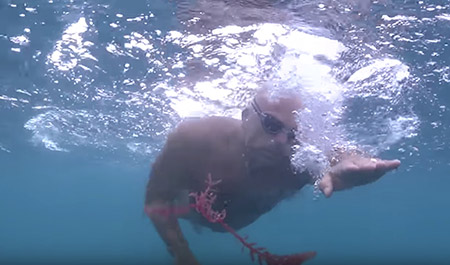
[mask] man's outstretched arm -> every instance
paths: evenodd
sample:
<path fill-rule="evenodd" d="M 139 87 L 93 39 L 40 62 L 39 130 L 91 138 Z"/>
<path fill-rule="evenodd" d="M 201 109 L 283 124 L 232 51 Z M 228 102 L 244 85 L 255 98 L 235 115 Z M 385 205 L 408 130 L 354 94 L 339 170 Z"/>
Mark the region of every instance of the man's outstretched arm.
<path fill-rule="evenodd" d="M 352 188 L 352 187 L 364 185 L 371 183 L 379 179 L 386 173 L 399 167 L 401 163 L 399 160 L 385 160 L 367 157 L 357 154 L 344 154 L 341 158 L 339 162 L 332 166 L 328 172 L 326 172 L 319 183 L 319 187 L 326 197 L 330 197 L 334 191 L 338 191 Z"/>

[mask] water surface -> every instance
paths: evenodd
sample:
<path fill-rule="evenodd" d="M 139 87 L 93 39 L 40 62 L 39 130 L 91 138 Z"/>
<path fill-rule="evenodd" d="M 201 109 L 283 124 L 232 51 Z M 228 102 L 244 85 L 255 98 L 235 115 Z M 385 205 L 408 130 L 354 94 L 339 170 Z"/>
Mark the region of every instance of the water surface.
<path fill-rule="evenodd" d="M 316 163 L 333 144 L 355 145 L 377 156 L 402 159 L 402 167 L 372 185 L 336 194 L 330 200 L 316 196 L 311 186 L 240 232 L 275 253 L 282 254 L 316 250 L 319 255 L 308 264 L 444 264 L 450 262 L 448 198 L 450 143 L 449 103 L 450 97 L 450 6 L 447 1 L 231 1 L 207 0 L 63 1 L 4 1 L 0 2 L 0 208 L 0 264 L 158 264 L 171 262 L 164 245 L 143 213 L 143 198 L 151 164 L 163 145 L 167 135 L 181 119 L 192 116 L 221 115 L 239 118 L 240 110 L 258 87 L 268 85 L 275 94 L 301 90 L 307 110 L 300 113 L 301 126 L 306 140 L 293 161 L 298 167 L 307 167 L 318 173 L 325 165 Z M 226 261 L 238 264 L 252 264 L 247 253 L 241 253 L 239 244 L 231 235 L 204 231 L 198 235 L 188 223 L 182 223 L 187 238 L 202 264 L 221 264 Z"/>

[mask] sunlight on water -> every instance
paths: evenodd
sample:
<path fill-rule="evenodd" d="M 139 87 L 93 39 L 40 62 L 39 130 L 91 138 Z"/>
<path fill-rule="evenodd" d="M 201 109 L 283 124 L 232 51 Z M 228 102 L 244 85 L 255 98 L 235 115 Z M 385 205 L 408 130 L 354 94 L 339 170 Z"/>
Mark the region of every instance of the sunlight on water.
<path fill-rule="evenodd" d="M 5 152 L 9 153 L 12 152 L 3 146 L 2 145 L 0 142 L 0 150 Z"/>
<path fill-rule="evenodd" d="M 67 71 L 76 67 L 77 66 L 81 67 L 88 71 L 92 70 L 82 65 L 78 65 L 81 60 L 85 59 L 98 60 L 91 55 L 88 48 L 94 44 L 88 41 L 84 41 L 82 36 L 88 29 L 88 25 L 85 18 L 83 17 L 76 22 L 69 26 L 64 32 L 61 39 L 55 45 L 54 51 L 49 55 L 48 59 L 50 64 L 54 65 L 59 71 Z"/>
<path fill-rule="evenodd" d="M 434 264 L 446 257 L 448 217 L 443 209 L 449 209 L 447 194 L 450 144 L 449 102 L 450 68 L 450 6 L 447 0 L 407 1 L 332 0 L 320 2 L 309 0 L 235 0 L 37 1 L 11 1 L 0 1 L 0 151 L 2 171 L 0 190 L 2 215 L 0 229 L 0 260 L 28 261 L 67 261 L 69 256 L 90 263 L 161 263 L 172 260 L 142 209 L 145 186 L 150 168 L 171 131 L 183 118 L 216 115 L 240 118 L 242 109 L 260 87 L 268 88 L 273 96 L 300 94 L 304 106 L 297 113 L 299 143 L 291 160 L 297 169 L 319 176 L 330 166 L 328 156 L 336 148 L 358 149 L 386 159 L 397 158 L 403 162 L 400 168 L 373 185 L 337 194 L 330 200 L 311 201 L 312 193 L 302 192 L 244 230 L 258 243 L 280 253 L 312 248 L 321 251 L 312 264 L 352 263 L 347 260 L 373 258 L 373 264 L 384 264 L 402 261 Z M 250 263 L 246 255 L 239 256 L 234 239 L 228 235 L 206 232 L 201 235 L 183 227 L 194 252 L 204 264 L 213 264 L 224 253 Z"/>
<path fill-rule="evenodd" d="M 137 79 L 125 78 L 113 85 L 119 89 L 129 87 L 134 89 L 118 91 L 81 84 L 81 90 L 66 96 L 68 100 L 107 104 L 106 109 L 114 108 L 120 112 L 104 112 L 88 108 L 76 109 L 48 106 L 49 110 L 34 117 L 25 124 L 25 128 L 33 132 L 33 141 L 53 151 L 68 151 L 76 146 L 93 146 L 104 149 L 123 147 L 134 153 L 155 154 L 172 126 L 173 121 L 156 118 L 161 126 L 150 128 L 142 125 L 151 114 L 150 109 L 158 108 L 152 101 L 164 101 L 170 109 L 164 113 L 176 119 L 193 116 L 222 115 L 239 118 L 241 109 L 260 86 L 270 87 L 273 93 L 283 93 L 290 90 L 301 91 L 305 107 L 304 111 L 299 112 L 299 124 L 305 144 L 294 157 L 294 163 L 302 168 L 318 161 L 318 156 L 323 158 L 337 145 L 360 146 L 366 144 L 372 145 L 373 153 L 385 150 L 413 131 L 418 123 L 413 113 L 408 116 L 386 116 L 381 120 L 377 120 L 377 124 L 385 123 L 387 130 L 382 132 L 367 130 L 367 124 L 361 123 L 342 124 L 343 117 L 349 109 L 343 110 L 343 104 L 349 100 L 374 96 L 384 100 L 387 109 L 403 89 L 400 83 L 409 77 L 408 67 L 394 59 L 376 59 L 352 73 L 344 84 L 333 76 L 333 66 L 348 49 L 342 42 L 316 34 L 321 30 L 305 26 L 296 27 L 271 23 L 264 23 L 248 26 L 228 26 L 217 28 L 206 34 L 198 34 L 170 31 L 163 37 L 159 31 L 151 35 L 134 31 L 123 35 L 123 43 L 109 42 L 104 49 L 113 56 L 138 59 L 137 54 L 144 55 L 149 64 L 147 74 L 159 72 L 168 77 L 152 83 Z M 75 86 L 86 79 L 92 71 L 102 71 L 102 62 L 90 51 L 94 43 L 85 37 L 87 33 L 95 35 L 97 30 L 89 19 L 82 17 L 66 28 L 48 58 L 49 72 L 57 74 L 53 82 L 58 83 L 58 75 L 66 76 Z M 154 55 L 163 55 L 164 51 L 158 49 L 159 43 L 170 43 L 180 48 L 184 52 L 173 54 L 173 63 L 168 64 Z M 116 17 L 128 22 L 137 22 L 154 17 L 150 15 L 131 18 Z M 411 121 L 409 126 L 396 126 L 391 124 L 401 119 Z M 133 65 L 125 62 L 122 73 L 126 74 Z M 128 106 L 132 110 L 116 109 L 119 105 Z M 120 22 L 110 24 L 111 28 L 120 28 Z M 382 114 L 374 112 L 369 114 L 370 118 Z M 199 76 L 197 80 L 191 80 L 193 75 Z M 147 141 L 148 137 L 161 140 Z M 149 116 L 138 112 L 143 109 Z M 327 164 L 321 164 L 319 168 L 326 168 Z M 402 18 L 388 18 L 395 21 Z M 191 66 L 195 61 L 195 69 Z"/>
<path fill-rule="evenodd" d="M 134 154 L 156 154 L 170 131 L 180 119 L 191 116 L 222 115 L 239 118 L 241 109 L 260 86 L 270 87 L 274 93 L 283 93 L 292 90 L 301 91 L 305 107 L 299 114 L 300 125 L 306 150 L 299 149 L 296 157 L 303 157 L 302 151 L 323 150 L 323 156 L 337 145 L 358 146 L 373 154 L 388 150 L 404 138 L 415 138 L 422 123 L 414 108 L 408 106 L 414 91 L 420 89 L 422 79 L 402 59 L 395 55 L 396 43 L 408 43 L 420 57 L 428 54 L 429 45 L 439 44 L 442 40 L 432 36 L 426 36 L 419 30 L 412 30 L 423 24 L 448 23 L 447 6 L 422 3 L 423 17 L 405 12 L 401 14 L 379 13 L 380 20 L 374 29 L 358 28 L 350 23 L 355 10 L 366 12 L 371 3 L 362 5 L 348 1 L 335 8 L 349 15 L 338 21 L 339 26 L 348 27 L 348 34 L 341 40 L 333 37 L 334 29 L 322 28 L 327 25 L 318 23 L 306 15 L 304 21 L 293 23 L 251 23 L 243 20 L 242 25 L 225 25 L 196 32 L 196 24 L 204 25 L 204 18 L 198 12 L 186 22 L 189 30 L 162 30 L 156 27 L 141 27 L 156 22 L 157 18 L 151 10 L 130 16 L 120 13 L 106 14 L 107 23 L 100 25 L 94 14 L 105 14 L 109 5 L 84 5 L 77 3 L 63 10 L 87 10 L 77 16 L 63 16 L 63 21 L 68 21 L 48 54 L 44 54 L 47 66 L 46 76 L 54 85 L 32 89 L 16 89 L 16 94 L 6 93 L 0 94 L 0 101 L 12 107 L 31 105 L 36 114 L 25 123 L 25 128 L 32 132 L 32 142 L 53 151 L 70 151 L 79 146 L 92 146 L 96 148 L 118 150 L 123 148 Z M 33 43 L 31 26 L 25 26 L 18 32 L 7 37 L 14 53 L 20 54 Z M 329 15 L 330 23 L 336 19 L 331 9 L 336 3 L 319 5 L 291 2 L 287 5 L 294 13 L 309 9 L 311 15 Z M 449 67 L 436 62 L 442 52 L 434 51 L 425 68 L 445 83 L 450 82 Z M 22 13 L 14 3 L 9 7 L 18 10 L 18 15 L 39 15 L 39 7 L 27 6 Z M 98 36 L 104 36 L 106 31 L 116 35 L 104 43 L 96 43 Z M 446 113 L 445 105 L 436 102 L 438 113 Z M 442 127 L 440 122 L 433 120 L 432 128 Z M 354 111 L 363 107 L 371 108 L 362 110 L 357 118 Z M 39 49 L 33 56 L 37 61 L 41 54 Z M 207 6 L 207 2 L 200 2 L 199 7 Z M 381 6 L 388 6 L 389 2 L 383 2 Z M 402 146 L 399 151 L 410 148 Z M 411 30 L 396 30 L 407 27 Z"/>

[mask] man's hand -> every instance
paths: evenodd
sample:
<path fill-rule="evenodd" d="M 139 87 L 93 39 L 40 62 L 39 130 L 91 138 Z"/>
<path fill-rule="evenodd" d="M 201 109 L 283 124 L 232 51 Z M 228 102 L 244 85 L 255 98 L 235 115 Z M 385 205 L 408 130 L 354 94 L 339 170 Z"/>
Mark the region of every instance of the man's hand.
<path fill-rule="evenodd" d="M 377 180 L 386 173 L 394 169 L 398 168 L 400 164 L 400 160 L 382 160 L 374 158 L 369 158 L 358 156 L 347 156 L 345 159 L 334 166 L 325 174 L 319 184 L 319 187 L 326 197 L 330 197 L 333 192 L 351 188 L 357 186 L 368 184 Z"/>

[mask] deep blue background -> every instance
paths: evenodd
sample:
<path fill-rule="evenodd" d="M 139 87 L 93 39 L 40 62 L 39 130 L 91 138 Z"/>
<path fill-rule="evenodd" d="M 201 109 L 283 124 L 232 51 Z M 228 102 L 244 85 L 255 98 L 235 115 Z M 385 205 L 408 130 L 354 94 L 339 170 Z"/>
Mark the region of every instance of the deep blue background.
<path fill-rule="evenodd" d="M 7 150 L 0 150 L 0 264 L 48 264 L 52 263 L 101 264 L 159 264 L 172 262 L 163 244 L 143 212 L 143 201 L 145 186 L 155 154 L 141 155 L 137 158 L 120 149 L 106 151 L 93 147 L 79 147 L 67 152 L 53 152 L 31 142 L 32 133 L 24 128 L 24 123 L 41 112 L 31 107 L 43 104 L 46 98 L 51 98 L 54 105 L 67 107 L 84 104 L 75 97 L 69 102 L 58 101 L 57 89 L 63 87 L 70 97 L 81 87 L 70 82 L 57 86 L 52 81 L 59 78 L 63 84 L 67 78 L 62 73 L 49 73 L 45 60 L 64 29 L 83 15 L 91 18 L 98 29 L 95 45 L 99 50 L 110 41 L 143 26 L 151 36 L 156 28 L 163 32 L 181 28 L 174 14 L 176 4 L 163 1 L 56 1 L 52 4 L 47 1 L 0 1 L 0 95 L 17 96 L 15 90 L 39 91 L 25 104 L 12 105 L 10 101 L 0 100 L 0 146 Z M 375 184 L 336 194 L 330 199 L 313 200 L 312 188 L 305 189 L 294 198 L 281 204 L 271 212 L 240 232 L 275 253 L 286 254 L 315 249 L 319 254 L 310 264 L 450 264 L 450 201 L 448 197 L 450 184 L 450 117 L 448 104 L 450 100 L 450 83 L 441 72 L 434 71 L 450 65 L 450 20 L 434 20 L 393 29 L 394 33 L 415 36 L 414 32 L 421 32 L 428 39 L 440 39 L 439 43 L 413 42 L 393 42 L 393 48 L 389 51 L 411 68 L 411 72 L 418 80 L 405 97 L 421 121 L 418 136 L 402 141 L 380 156 L 387 158 L 402 158 L 403 165 L 398 171 L 391 173 Z M 203 264 L 221 264 L 231 262 L 250 265 L 249 255 L 241 253 L 239 243 L 229 234 L 212 233 L 206 229 L 199 235 L 186 223 L 182 223 L 191 247 Z M 138 79 L 145 75 L 149 83 L 159 80 L 162 76 L 147 73 L 148 63 L 144 60 L 127 58 L 114 60 L 99 52 L 96 56 L 103 64 L 105 71 L 92 74 L 94 79 L 92 86 L 112 87 L 114 80 L 127 78 Z M 393 1 L 388 9 L 379 8 L 366 22 L 368 27 L 380 19 L 382 14 L 415 16 L 419 18 L 430 17 L 440 13 L 450 14 L 447 1 L 427 1 L 421 4 L 411 1 Z M 120 13 L 127 17 L 134 17 L 151 11 L 156 17 L 147 24 L 129 24 L 121 26 L 120 33 L 109 31 L 109 23 L 115 20 L 114 14 Z M 15 46 L 9 38 L 22 34 L 24 28 L 30 28 L 30 45 L 21 46 L 21 53 L 10 51 Z M 114 64 L 130 62 L 134 67 L 125 74 Z M 37 12 L 28 14 L 24 19 L 19 16 L 26 6 L 37 7 Z M 171 53 L 175 47 L 161 45 L 158 49 Z M 425 7 L 440 5 L 443 9 L 427 11 Z M 409 155 L 411 145 L 419 150 Z M 393 151 L 405 146 L 406 153 Z M 441 125 L 434 129 L 431 122 L 437 122 Z M 101 8 L 99 4 L 108 4 L 109 8 Z M 11 2 L 19 7 L 10 8 Z"/>

